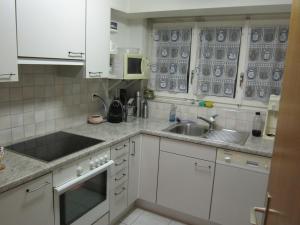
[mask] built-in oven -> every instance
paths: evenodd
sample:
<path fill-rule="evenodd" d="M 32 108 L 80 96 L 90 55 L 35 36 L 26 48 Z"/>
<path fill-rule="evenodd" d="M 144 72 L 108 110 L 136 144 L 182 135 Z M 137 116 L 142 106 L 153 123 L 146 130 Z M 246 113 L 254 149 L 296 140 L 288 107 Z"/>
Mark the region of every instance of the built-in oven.
<path fill-rule="evenodd" d="M 107 160 L 101 166 L 91 161 L 89 170 L 85 173 L 81 173 L 84 168 L 78 167 L 76 169 L 78 176 L 54 188 L 54 198 L 55 220 L 55 225 L 92 225 L 97 219 L 109 212 L 109 185 L 110 167 L 114 162 L 111 160 Z"/>

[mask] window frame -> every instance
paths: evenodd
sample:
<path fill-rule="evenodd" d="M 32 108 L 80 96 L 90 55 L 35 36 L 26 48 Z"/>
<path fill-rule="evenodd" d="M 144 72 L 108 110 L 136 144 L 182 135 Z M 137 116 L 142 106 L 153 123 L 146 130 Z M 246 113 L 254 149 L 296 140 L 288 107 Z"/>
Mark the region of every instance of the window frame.
<path fill-rule="evenodd" d="M 174 21 L 174 23 L 164 22 L 155 22 L 155 27 L 177 27 L 181 25 L 192 26 L 191 52 L 189 69 L 188 92 L 186 93 L 177 93 L 165 91 L 154 91 L 156 96 L 164 100 L 170 99 L 171 100 L 177 99 L 178 100 L 187 100 L 196 101 L 200 100 L 211 101 L 221 105 L 230 105 L 236 107 L 253 108 L 251 107 L 262 108 L 267 108 L 268 103 L 265 103 L 258 101 L 243 100 L 243 93 L 246 85 L 245 78 L 245 74 L 247 67 L 248 48 L 250 27 L 252 26 L 275 25 L 289 25 L 289 19 L 265 19 L 261 20 L 257 19 L 244 19 L 239 21 L 235 20 L 219 21 L 219 20 L 200 22 L 199 21 L 189 22 Z M 201 27 L 215 27 L 217 26 L 241 26 L 242 30 L 241 37 L 241 41 L 237 74 L 236 91 L 235 98 L 212 96 L 208 96 L 200 97 L 194 94 L 197 87 L 197 75 L 194 75 L 197 61 L 199 34 L 201 30 Z M 152 33 L 154 25 L 153 22 L 151 25 L 149 43 L 149 58 L 151 59 L 153 51 L 152 44 L 153 42 Z"/>

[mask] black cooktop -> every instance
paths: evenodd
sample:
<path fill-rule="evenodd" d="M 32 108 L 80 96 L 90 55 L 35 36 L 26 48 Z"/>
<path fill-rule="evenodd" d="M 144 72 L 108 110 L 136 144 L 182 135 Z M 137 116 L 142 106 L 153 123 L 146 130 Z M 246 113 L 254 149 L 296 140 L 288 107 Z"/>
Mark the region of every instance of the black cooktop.
<path fill-rule="evenodd" d="M 20 154 L 44 161 L 49 162 L 60 158 L 79 151 L 97 144 L 105 141 L 100 140 L 82 136 L 64 132 L 58 132 L 51 134 L 36 138 L 23 142 L 12 145 L 6 147 L 7 149 Z"/>

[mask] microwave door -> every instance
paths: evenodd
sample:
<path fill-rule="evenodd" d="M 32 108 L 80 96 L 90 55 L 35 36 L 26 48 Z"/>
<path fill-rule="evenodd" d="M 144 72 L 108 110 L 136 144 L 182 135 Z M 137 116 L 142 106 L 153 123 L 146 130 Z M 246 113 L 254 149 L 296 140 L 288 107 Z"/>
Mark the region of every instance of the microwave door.
<path fill-rule="evenodd" d="M 130 75 L 141 75 L 142 73 L 142 58 L 130 58 L 129 56 L 128 61 L 127 74 Z"/>

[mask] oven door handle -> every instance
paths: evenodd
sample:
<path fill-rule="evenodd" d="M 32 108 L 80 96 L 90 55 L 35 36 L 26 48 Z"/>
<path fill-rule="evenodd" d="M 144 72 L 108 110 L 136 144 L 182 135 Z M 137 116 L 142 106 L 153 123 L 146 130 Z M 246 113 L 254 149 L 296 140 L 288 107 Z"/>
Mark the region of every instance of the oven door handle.
<path fill-rule="evenodd" d="M 54 191 L 59 195 L 60 195 L 63 193 L 64 193 L 72 188 L 77 185 L 84 182 L 97 175 L 108 169 L 108 168 L 115 163 L 113 162 L 115 161 L 111 160 L 109 161 L 103 165 L 83 175 L 76 178 L 60 186 L 56 187 L 54 187 Z"/>

